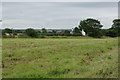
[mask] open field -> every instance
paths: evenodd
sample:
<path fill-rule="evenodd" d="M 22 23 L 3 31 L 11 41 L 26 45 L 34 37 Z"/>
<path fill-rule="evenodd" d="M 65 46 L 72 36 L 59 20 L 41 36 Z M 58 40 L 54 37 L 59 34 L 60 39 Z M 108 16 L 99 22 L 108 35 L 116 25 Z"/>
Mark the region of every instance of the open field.
<path fill-rule="evenodd" d="M 3 61 L 3 78 L 116 78 L 118 74 L 118 59 L 117 38 L 99 39 L 29 39 L 25 38 L 27 39 L 3 39 L 3 55 L 2 53 Z"/>

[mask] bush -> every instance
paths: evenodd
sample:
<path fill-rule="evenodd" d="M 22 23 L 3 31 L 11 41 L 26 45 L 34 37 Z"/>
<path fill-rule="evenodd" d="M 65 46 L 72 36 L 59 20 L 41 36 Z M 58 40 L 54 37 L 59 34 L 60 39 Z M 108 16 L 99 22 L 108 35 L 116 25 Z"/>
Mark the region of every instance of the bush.
<path fill-rule="evenodd" d="M 45 38 L 45 35 L 40 35 L 39 38 Z"/>
<path fill-rule="evenodd" d="M 27 35 L 33 38 L 37 38 L 38 36 L 37 32 L 33 29 L 31 28 L 27 29 L 26 28 L 25 32 Z"/>
<path fill-rule="evenodd" d="M 25 34 L 22 34 L 17 37 L 19 38 L 31 38 L 29 36 Z"/>

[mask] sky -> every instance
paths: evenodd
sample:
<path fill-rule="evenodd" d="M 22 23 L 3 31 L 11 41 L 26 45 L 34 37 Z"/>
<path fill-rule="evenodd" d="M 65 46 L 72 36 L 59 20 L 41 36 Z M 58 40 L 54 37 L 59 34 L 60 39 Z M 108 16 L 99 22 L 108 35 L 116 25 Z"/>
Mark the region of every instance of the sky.
<path fill-rule="evenodd" d="M 119 0 L 0 0 L 3 2 L 119 2 Z"/>
<path fill-rule="evenodd" d="M 1 9 L 2 14 L 1 18 L 2 17 L 3 22 L 2 23 L 2 28 L 12 28 L 16 29 L 27 28 L 33 28 L 37 29 L 41 28 L 54 29 L 70 29 L 78 26 L 81 20 L 83 20 L 89 18 L 93 18 L 98 20 L 101 21 L 101 25 L 102 23 L 104 27 L 102 28 L 110 28 L 112 24 L 113 19 L 119 18 L 118 17 L 118 3 L 116 2 L 2 2 L 2 4 L 0 2 L 0 6 L 2 5 L 2 11 Z"/>

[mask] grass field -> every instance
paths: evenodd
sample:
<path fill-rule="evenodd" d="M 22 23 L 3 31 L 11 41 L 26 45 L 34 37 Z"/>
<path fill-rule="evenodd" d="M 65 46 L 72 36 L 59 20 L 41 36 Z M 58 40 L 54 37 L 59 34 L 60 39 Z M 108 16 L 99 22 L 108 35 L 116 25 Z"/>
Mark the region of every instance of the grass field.
<path fill-rule="evenodd" d="M 116 78 L 118 74 L 118 59 L 117 38 L 109 38 L 105 39 L 3 39 L 3 52 L 2 56 L 3 60 L 3 78 Z"/>

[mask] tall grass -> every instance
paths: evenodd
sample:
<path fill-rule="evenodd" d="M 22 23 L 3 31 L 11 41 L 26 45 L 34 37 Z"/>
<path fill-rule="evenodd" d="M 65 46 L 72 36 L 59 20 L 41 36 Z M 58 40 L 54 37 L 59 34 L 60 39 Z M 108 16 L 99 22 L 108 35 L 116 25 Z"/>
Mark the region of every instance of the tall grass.
<path fill-rule="evenodd" d="M 112 38 L 109 38 L 105 39 L 3 39 L 3 56 L 2 54 L 3 60 L 3 77 L 6 78 L 106 78 L 110 77 L 112 78 L 117 77 L 118 73 L 117 74 L 118 64 L 118 57 L 117 50 L 118 52 L 117 45 L 117 39 Z"/>

